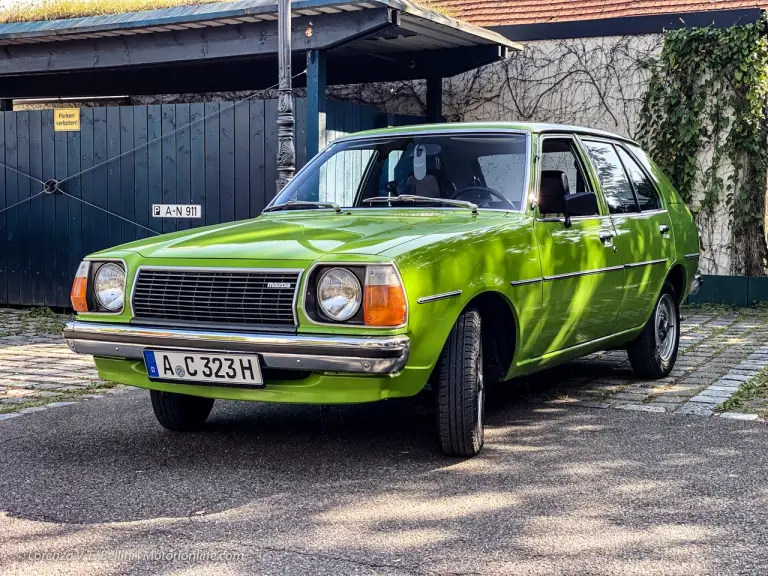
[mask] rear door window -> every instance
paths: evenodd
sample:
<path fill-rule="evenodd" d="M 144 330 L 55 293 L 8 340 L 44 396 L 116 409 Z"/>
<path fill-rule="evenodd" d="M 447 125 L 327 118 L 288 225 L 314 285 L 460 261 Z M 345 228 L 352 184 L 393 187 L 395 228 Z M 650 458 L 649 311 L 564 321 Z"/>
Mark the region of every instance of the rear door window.
<path fill-rule="evenodd" d="M 600 184 L 611 214 L 639 213 L 639 207 L 634 194 L 633 189 L 613 144 L 602 142 L 585 140 L 584 145 L 590 159 L 595 167 Z"/>

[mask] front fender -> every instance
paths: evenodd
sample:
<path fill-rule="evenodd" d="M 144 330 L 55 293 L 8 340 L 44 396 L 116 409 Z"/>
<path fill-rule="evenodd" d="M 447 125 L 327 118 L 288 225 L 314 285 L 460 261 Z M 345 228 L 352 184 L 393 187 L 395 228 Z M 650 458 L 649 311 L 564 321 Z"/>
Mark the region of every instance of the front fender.
<path fill-rule="evenodd" d="M 503 225 L 456 232 L 434 243 L 400 255 L 395 259 L 406 287 L 409 303 L 409 319 L 408 334 L 411 339 L 411 354 L 409 366 L 431 369 L 436 363 L 452 328 L 460 314 L 477 298 L 488 293 L 498 294 L 509 307 L 514 319 L 514 350 L 511 355 L 516 362 L 532 353 L 539 327 L 542 294 L 541 277 L 541 268 L 531 220 L 523 217 L 506 220 Z M 529 284 L 512 286 L 512 281 L 535 280 Z"/>

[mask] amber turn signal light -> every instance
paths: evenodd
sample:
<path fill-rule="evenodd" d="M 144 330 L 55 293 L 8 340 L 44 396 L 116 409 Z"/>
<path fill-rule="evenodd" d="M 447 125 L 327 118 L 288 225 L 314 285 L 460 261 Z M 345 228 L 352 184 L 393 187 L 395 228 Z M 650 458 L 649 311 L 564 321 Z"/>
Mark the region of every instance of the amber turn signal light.
<path fill-rule="evenodd" d="M 88 261 L 83 261 L 79 266 L 76 273 L 71 292 L 71 301 L 73 308 L 76 312 L 88 312 L 87 297 L 87 285 L 90 265 Z"/>
<path fill-rule="evenodd" d="M 396 327 L 405 324 L 407 316 L 407 303 L 405 293 L 399 278 L 393 266 L 389 265 L 367 266 L 366 273 L 364 295 L 364 321 L 366 326 L 387 327 Z"/>

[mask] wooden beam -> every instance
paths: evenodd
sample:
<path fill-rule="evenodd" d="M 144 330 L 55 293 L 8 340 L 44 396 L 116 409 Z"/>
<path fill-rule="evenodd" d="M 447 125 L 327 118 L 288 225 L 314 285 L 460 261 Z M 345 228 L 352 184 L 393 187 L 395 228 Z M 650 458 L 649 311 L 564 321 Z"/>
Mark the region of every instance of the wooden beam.
<path fill-rule="evenodd" d="M 306 115 L 307 137 L 306 152 L 308 160 L 317 154 L 326 144 L 326 111 L 327 107 L 326 88 L 326 52 L 318 50 L 312 50 L 307 53 L 307 104 Z"/>
<path fill-rule="evenodd" d="M 110 37 L 79 41 L 5 46 L 0 53 L 0 75 L 44 73 L 79 70 L 94 70 L 153 65 L 200 62 L 236 58 L 276 55 L 278 50 L 277 23 L 264 21 L 202 29 L 195 29 L 130 36 Z M 384 8 L 298 18 L 292 25 L 292 43 L 295 49 L 320 49 L 339 45 L 352 38 L 357 38 L 383 30 L 392 25 L 393 11 Z"/>
<path fill-rule="evenodd" d="M 110 70 L 70 71 L 64 76 L 58 73 L 8 76 L 0 78 L 0 98 L 78 97 L 95 96 L 176 94 L 260 90 L 277 84 L 277 60 L 274 56 L 264 58 L 230 59 L 163 66 L 127 67 Z M 361 51 L 359 56 L 340 56 L 334 51 L 326 51 L 327 85 L 422 79 L 437 75 L 445 78 L 499 59 L 499 48 L 491 46 L 413 53 L 381 58 Z M 297 50 L 293 55 L 292 68 L 297 71 L 303 70 L 307 63 L 306 54 Z M 307 78 L 301 74 L 294 79 L 294 87 L 304 87 Z"/>
<path fill-rule="evenodd" d="M 0 79 L 0 98 L 72 97 L 95 96 L 177 94 L 260 90 L 275 86 L 278 81 L 277 58 L 232 60 L 184 65 L 141 67 L 111 70 L 85 71 L 74 71 L 66 74 L 66 82 L 60 82 L 61 74 L 38 74 L 26 76 L 11 76 Z M 306 62 L 304 54 L 294 53 L 293 65 L 295 70 L 302 70 Z M 303 88 L 305 79 L 302 75 L 295 78 L 294 85 Z"/>
<path fill-rule="evenodd" d="M 359 56 L 349 56 L 349 47 L 345 49 L 345 56 L 335 56 L 333 52 L 329 53 L 328 70 L 328 85 L 333 85 L 423 79 L 434 77 L 447 78 L 502 60 L 507 54 L 506 48 L 498 45 L 487 45 L 449 49 L 401 53 L 389 53 L 385 55 L 366 53 L 363 48 L 364 44 L 358 43 L 350 48 L 360 46 Z"/>

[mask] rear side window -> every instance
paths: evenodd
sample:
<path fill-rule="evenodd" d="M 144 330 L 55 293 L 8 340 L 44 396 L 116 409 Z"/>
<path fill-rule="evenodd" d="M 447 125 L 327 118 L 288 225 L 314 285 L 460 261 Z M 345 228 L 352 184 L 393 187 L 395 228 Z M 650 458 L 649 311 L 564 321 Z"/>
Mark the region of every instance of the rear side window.
<path fill-rule="evenodd" d="M 591 141 L 583 141 L 590 159 L 595 167 L 603 192 L 611 214 L 635 213 L 639 211 L 632 187 L 613 145 L 608 143 Z"/>
<path fill-rule="evenodd" d="M 622 148 L 618 146 L 619 155 L 633 185 L 641 211 L 656 210 L 661 208 L 661 202 L 657 192 L 653 184 L 648 178 L 645 173 L 631 156 Z"/>

